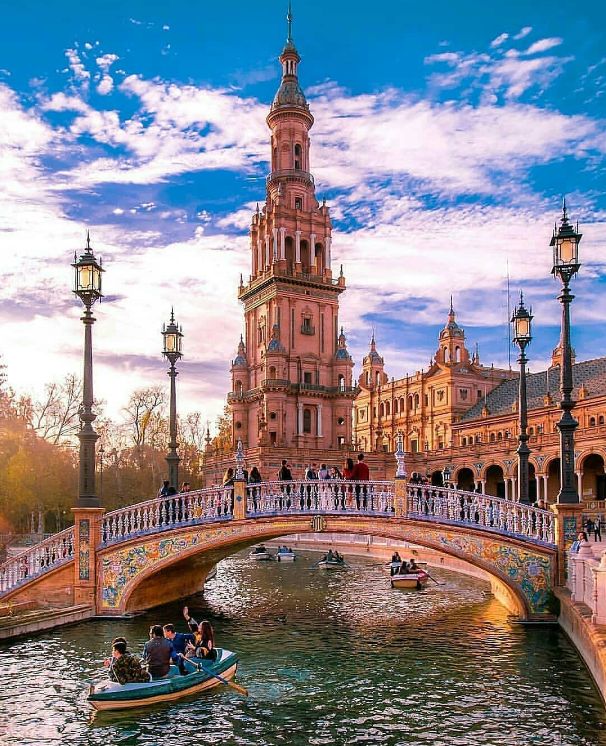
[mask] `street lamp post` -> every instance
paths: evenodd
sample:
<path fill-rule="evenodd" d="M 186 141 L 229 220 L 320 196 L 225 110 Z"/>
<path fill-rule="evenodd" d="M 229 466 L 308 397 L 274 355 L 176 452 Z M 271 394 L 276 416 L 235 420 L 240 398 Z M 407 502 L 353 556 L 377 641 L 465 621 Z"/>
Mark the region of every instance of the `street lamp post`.
<path fill-rule="evenodd" d="M 579 497 L 574 472 L 574 435 L 578 422 L 573 418 L 571 411 L 575 405 L 571 395 L 573 387 L 572 368 L 572 352 L 570 336 L 570 305 L 574 297 L 570 291 L 569 283 L 580 267 L 578 259 L 578 248 L 582 235 L 570 223 L 568 219 L 565 199 L 563 205 L 563 212 L 559 228 L 555 229 L 550 244 L 553 248 L 553 263 L 552 274 L 558 277 L 562 283 L 562 291 L 558 298 L 562 305 L 561 336 L 560 342 L 562 354 L 560 381 L 560 390 L 561 396 L 560 407 L 562 414 L 557 426 L 560 433 L 560 491 L 557 497 L 557 503 L 579 504 Z"/>
<path fill-rule="evenodd" d="M 104 460 L 105 450 L 102 444 L 101 444 L 98 450 L 99 462 L 99 495 L 101 501 L 103 497 L 103 476 Z"/>
<path fill-rule="evenodd" d="M 95 489 L 95 446 L 98 436 L 92 425 L 96 417 L 92 410 L 93 406 L 92 326 L 95 321 L 91 310 L 94 303 L 102 297 L 102 269 L 101 261 L 97 262 L 90 245 L 90 237 L 87 231 L 86 247 L 78 260 L 74 252 L 75 283 L 73 292 L 80 298 L 85 308 L 82 320 L 85 332 L 84 347 L 83 398 L 79 413 L 81 426 L 78 436 L 80 442 L 79 461 L 79 491 L 77 507 L 94 508 L 100 507 L 100 501 Z"/>
<path fill-rule="evenodd" d="M 182 356 L 182 329 L 176 324 L 173 309 L 171 309 L 171 317 L 168 325 L 163 325 L 162 333 L 163 339 L 163 355 L 168 359 L 170 366 L 168 373 L 170 380 L 170 409 L 169 428 L 170 432 L 169 445 L 169 451 L 166 459 L 168 466 L 168 478 L 170 486 L 178 490 L 178 472 L 180 459 L 177 452 L 177 425 L 176 402 L 176 377 L 178 373 L 175 367 L 177 362 Z"/>
<path fill-rule="evenodd" d="M 530 344 L 532 338 L 531 333 L 532 309 L 528 310 L 524 305 L 522 292 L 520 294 L 520 301 L 518 306 L 515 310 L 511 320 L 514 326 L 514 343 L 520 348 L 520 355 L 518 359 L 520 366 L 518 414 L 519 431 L 518 436 L 519 445 L 517 450 L 518 458 L 518 501 L 525 504 L 529 504 L 529 460 L 530 450 L 528 446 L 527 419 L 527 402 L 526 365 L 528 360 L 525 354 L 526 345 Z"/>
<path fill-rule="evenodd" d="M 443 487 L 448 488 L 449 488 L 451 479 L 451 475 L 452 475 L 450 467 L 447 465 L 445 465 L 442 471 L 442 473 Z"/>

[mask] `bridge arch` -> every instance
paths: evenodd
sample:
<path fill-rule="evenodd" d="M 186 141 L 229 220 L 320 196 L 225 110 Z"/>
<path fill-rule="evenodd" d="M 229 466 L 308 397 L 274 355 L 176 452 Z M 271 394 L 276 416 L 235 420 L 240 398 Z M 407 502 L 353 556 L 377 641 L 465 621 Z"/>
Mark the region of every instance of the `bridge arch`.
<path fill-rule="evenodd" d="M 365 534 L 401 541 L 405 541 L 455 557 L 479 568 L 490 576 L 494 594 L 513 612 L 523 620 L 545 613 L 554 576 L 555 550 L 544 547 L 533 548 L 515 539 L 492 536 L 472 528 L 435 524 L 429 525 L 423 520 L 331 515 L 315 516 L 315 522 L 308 514 L 247 519 L 228 525 L 221 524 L 177 530 L 160 536 L 141 537 L 99 552 L 99 588 L 98 608 L 102 614 L 118 614 L 150 607 L 185 596 L 198 590 L 206 573 L 219 560 L 256 543 L 286 535 L 318 532 L 318 519 L 323 530 L 333 533 Z"/>

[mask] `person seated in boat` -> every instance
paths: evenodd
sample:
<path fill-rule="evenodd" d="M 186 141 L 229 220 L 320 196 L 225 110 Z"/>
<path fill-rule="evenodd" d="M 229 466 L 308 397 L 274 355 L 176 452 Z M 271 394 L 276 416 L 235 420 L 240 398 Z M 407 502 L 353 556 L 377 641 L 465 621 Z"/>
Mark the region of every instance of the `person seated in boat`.
<path fill-rule="evenodd" d="M 193 657 L 205 660 L 215 661 L 217 657 L 217 653 L 214 644 L 214 632 L 211 624 L 206 619 L 200 623 L 199 628 L 200 635 L 195 644 L 188 643 L 185 658 Z"/>
<path fill-rule="evenodd" d="M 324 560 L 329 562 L 333 562 L 336 559 L 332 549 L 329 549 L 328 553 L 325 555 Z"/>
<path fill-rule="evenodd" d="M 409 566 L 409 572 L 412 573 L 416 573 L 420 572 L 420 568 L 419 567 L 416 563 L 414 559 L 415 558 L 411 558 L 408 564 Z"/>
<path fill-rule="evenodd" d="M 391 560 L 392 563 L 401 563 L 401 558 L 398 551 L 397 553 L 397 551 L 393 553 Z"/>
<path fill-rule="evenodd" d="M 143 652 L 143 658 L 153 679 L 165 677 L 168 673 L 171 661 L 172 647 L 171 641 L 164 637 L 164 632 L 161 625 L 153 625 L 150 629 L 150 640 L 145 644 Z"/>
<path fill-rule="evenodd" d="M 181 673 L 185 673 L 183 666 L 181 655 L 185 653 L 186 649 L 187 643 L 194 643 L 195 639 L 193 632 L 186 633 L 176 632 L 174 624 L 166 624 L 163 628 L 165 637 L 171 642 L 172 648 L 171 658 L 173 662 L 179 666 Z M 184 616 L 188 611 L 187 607 L 184 607 Z"/>
<path fill-rule="evenodd" d="M 112 649 L 112 656 L 109 665 L 109 676 L 110 680 L 122 684 L 148 682 L 150 679 L 149 674 L 143 669 L 141 661 L 138 657 L 127 651 L 127 644 L 125 638 L 118 638 L 113 642 Z"/>
<path fill-rule="evenodd" d="M 334 557 L 335 561 L 342 563 L 344 562 L 344 557 L 336 550 L 334 554 Z"/>
<path fill-rule="evenodd" d="M 266 553 L 267 551 L 266 547 L 263 545 L 254 548 L 254 553 Z"/>
<path fill-rule="evenodd" d="M 399 573 L 400 575 L 404 575 L 409 574 L 409 567 L 408 563 L 404 560 L 401 564 L 399 569 Z"/>

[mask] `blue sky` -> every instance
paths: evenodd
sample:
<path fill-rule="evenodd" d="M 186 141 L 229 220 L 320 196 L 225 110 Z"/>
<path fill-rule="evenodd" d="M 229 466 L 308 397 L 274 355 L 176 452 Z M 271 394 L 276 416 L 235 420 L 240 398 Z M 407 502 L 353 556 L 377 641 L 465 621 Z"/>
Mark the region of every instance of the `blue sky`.
<path fill-rule="evenodd" d="M 180 387 L 182 407 L 215 419 L 229 385 L 229 367 L 243 323 L 235 293 L 240 273 L 249 274 L 247 229 L 254 202 L 263 200 L 269 150 L 265 115 L 279 81 L 278 55 L 285 40 L 285 2 L 234 3 L 23 2 L 4 9 L 0 35 L 0 215 L 4 273 L 0 301 L 3 341 L 0 346 L 12 383 L 23 389 L 41 388 L 46 381 L 80 369 L 81 334 L 77 307 L 70 295 L 70 259 L 90 227 L 94 248 L 105 258 L 107 302 L 99 306 L 95 331 L 97 393 L 117 415 L 134 387 L 165 382 L 158 331 L 173 305 L 186 335 Z M 349 289 L 343 298 L 341 317 L 355 361 L 361 361 L 373 326 L 388 374 L 399 377 L 428 365 L 451 293 L 470 347 L 478 340 L 483 363 L 508 364 L 505 273 L 509 265 L 512 293 L 522 287 L 535 312 L 535 339 L 529 350 L 532 370 L 543 368 L 558 337 L 557 286 L 550 277 L 549 237 L 564 192 L 583 233 L 581 274 L 575 282 L 574 341 L 579 359 L 605 354 L 606 205 L 604 171 L 606 148 L 606 12 L 602 4 L 435 2 L 308 2 L 294 3 L 294 38 L 301 55 L 300 77 L 316 120 L 312 133 L 312 164 L 319 196 L 328 199 L 334 220 L 333 262 L 343 263 Z"/>

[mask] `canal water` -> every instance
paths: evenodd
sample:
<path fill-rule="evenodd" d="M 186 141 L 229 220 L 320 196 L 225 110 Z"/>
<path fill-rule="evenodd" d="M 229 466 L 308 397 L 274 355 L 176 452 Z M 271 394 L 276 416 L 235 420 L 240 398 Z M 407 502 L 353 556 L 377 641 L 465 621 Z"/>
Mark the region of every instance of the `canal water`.
<path fill-rule="evenodd" d="M 189 599 L 192 615 L 213 621 L 218 644 L 239 652 L 241 661 L 237 680 L 250 689 L 247 699 L 224 687 L 179 702 L 117 714 L 91 714 L 84 695 L 87 681 L 104 674 L 100 664 L 113 637 L 124 633 L 133 648 L 139 651 L 151 623 L 175 622 L 184 630 L 180 604 L 171 604 L 129 621 L 92 621 L 0 647 L 2 682 L 0 689 L 0 744 L 137 746 L 219 744 L 332 744 L 446 746 L 551 746 L 606 745 L 606 713 L 588 673 L 569 641 L 556 629 L 510 626 L 506 611 L 490 596 L 485 583 L 445 571 L 431 571 L 441 585 L 432 584 L 424 591 L 391 591 L 386 569 L 377 559 L 350 557 L 348 570 L 328 571 L 312 568 L 319 555 L 302 552 L 294 564 L 252 562 L 245 552 L 224 561 L 203 595 Z"/>

